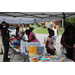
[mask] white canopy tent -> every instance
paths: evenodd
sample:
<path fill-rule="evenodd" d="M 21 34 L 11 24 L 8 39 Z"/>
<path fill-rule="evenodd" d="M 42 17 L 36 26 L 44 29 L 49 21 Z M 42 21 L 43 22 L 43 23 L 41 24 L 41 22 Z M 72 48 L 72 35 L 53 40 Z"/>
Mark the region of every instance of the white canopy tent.
<path fill-rule="evenodd" d="M 62 32 L 63 32 L 63 25 L 65 25 L 65 19 L 72 18 L 75 17 L 75 12 L 0 12 L 0 24 L 2 21 L 5 21 L 9 23 L 13 23 L 14 24 L 14 23 L 17 24 L 20 23 L 20 24 L 30 24 L 30 23 L 34 23 L 35 20 L 35 23 L 37 22 L 52 21 L 52 20 L 59 20 L 60 19 L 60 20 L 62 19 Z M 34 24 L 34 27 L 35 27 L 35 24 Z M 37 29 L 35 28 L 35 29 Z M 4 17 L 3 17 L 4 16 Z"/>
<path fill-rule="evenodd" d="M 18 24 L 18 23 L 30 24 L 30 23 L 34 23 L 34 27 L 37 27 L 35 26 L 36 25 L 35 23 L 37 22 L 52 21 L 52 20 L 62 20 L 62 33 L 63 33 L 63 28 L 65 24 L 65 19 L 74 18 L 75 17 L 75 12 L 0 12 L 0 23 L 5 20 L 6 22 L 8 22 L 8 23 L 15 23 L 15 24 Z M 36 30 L 35 30 L 35 33 L 36 33 Z M 3 17 L 3 16 L 5 16 Z M 36 28 L 35 29 L 36 29 Z"/>
<path fill-rule="evenodd" d="M 14 17 L 16 18 L 12 17 L 2 16 L 0 16 L 0 23 L 2 23 L 2 21 L 6 21 L 7 23 L 14 24 L 20 24 L 18 23 L 23 24 L 29 24 L 34 23 L 34 20 L 36 20 L 36 23 L 41 22 L 50 21 L 54 20 L 58 20 L 60 19 L 55 19 L 43 18 L 45 19 L 37 18 L 30 18 L 18 17 Z"/>
<path fill-rule="evenodd" d="M 66 19 L 68 18 L 72 18 L 75 17 L 75 12 L 0 12 L 0 16 L 5 16 L 18 17 L 31 18 L 44 18 L 42 19 L 46 18 L 53 19 L 57 19 L 61 18 L 62 20 L 64 14 Z"/>
<path fill-rule="evenodd" d="M 27 24 L 34 23 L 34 19 L 36 22 L 41 22 L 55 20 L 59 20 L 60 18 L 60 20 L 64 19 L 63 22 L 64 26 L 65 24 L 64 25 L 65 21 L 64 20 L 66 19 L 75 17 L 75 12 L 0 12 L 0 23 L 4 20 L 9 23 L 11 23 L 15 24 L 13 23 L 18 24 L 18 23 L 23 24 L 21 23 Z M 4 16 L 4 17 L 3 18 L 3 16 Z M 63 28 L 63 25 L 62 26 Z"/>

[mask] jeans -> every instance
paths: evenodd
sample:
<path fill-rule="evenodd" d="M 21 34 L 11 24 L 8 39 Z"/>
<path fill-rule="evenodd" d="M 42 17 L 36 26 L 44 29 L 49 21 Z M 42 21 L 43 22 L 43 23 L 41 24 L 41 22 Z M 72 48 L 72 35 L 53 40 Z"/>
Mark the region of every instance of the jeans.
<path fill-rule="evenodd" d="M 8 43 L 4 44 L 4 54 L 3 61 L 4 61 L 8 60 L 8 56 L 9 46 L 9 41 Z"/>

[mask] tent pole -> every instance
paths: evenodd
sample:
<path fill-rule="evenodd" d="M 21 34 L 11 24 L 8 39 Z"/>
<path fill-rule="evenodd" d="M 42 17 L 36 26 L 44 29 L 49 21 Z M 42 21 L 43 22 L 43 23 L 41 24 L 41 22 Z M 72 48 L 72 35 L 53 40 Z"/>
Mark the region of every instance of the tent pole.
<path fill-rule="evenodd" d="M 63 33 L 64 23 L 64 19 L 62 19 L 62 35 Z"/>
<path fill-rule="evenodd" d="M 24 22 L 23 24 L 23 32 L 24 30 Z"/>
<path fill-rule="evenodd" d="M 36 19 L 34 19 L 34 32 L 36 36 Z"/>
<path fill-rule="evenodd" d="M 64 19 L 62 19 L 62 34 L 63 36 L 63 31 L 64 23 Z M 63 55 L 63 47 L 62 45 L 61 55 Z"/>
<path fill-rule="evenodd" d="M 62 36 L 64 31 L 63 28 L 64 30 L 65 20 L 65 13 L 63 11 L 63 15 L 62 24 Z M 62 46 L 61 55 L 63 55 L 63 48 Z"/>

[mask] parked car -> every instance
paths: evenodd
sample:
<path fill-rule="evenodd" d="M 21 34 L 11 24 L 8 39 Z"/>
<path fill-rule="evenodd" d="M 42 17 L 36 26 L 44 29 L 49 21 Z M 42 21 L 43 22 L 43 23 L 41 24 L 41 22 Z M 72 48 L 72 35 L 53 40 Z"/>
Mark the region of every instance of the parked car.
<path fill-rule="evenodd" d="M 9 30 L 8 28 L 9 32 L 10 37 L 12 35 L 16 36 L 14 35 L 16 35 L 16 30 L 13 26 L 9 26 Z"/>

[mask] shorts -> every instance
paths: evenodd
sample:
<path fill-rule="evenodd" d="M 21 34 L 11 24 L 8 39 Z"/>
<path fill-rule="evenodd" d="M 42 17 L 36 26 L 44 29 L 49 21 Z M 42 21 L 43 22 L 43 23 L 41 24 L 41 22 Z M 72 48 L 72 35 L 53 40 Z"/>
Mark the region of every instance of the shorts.
<path fill-rule="evenodd" d="M 53 36 L 54 39 L 58 38 L 56 37 L 58 36 Z"/>
<path fill-rule="evenodd" d="M 47 49 L 47 53 L 50 53 L 51 55 L 55 55 L 55 51 L 54 54 L 52 51 L 48 50 Z"/>

